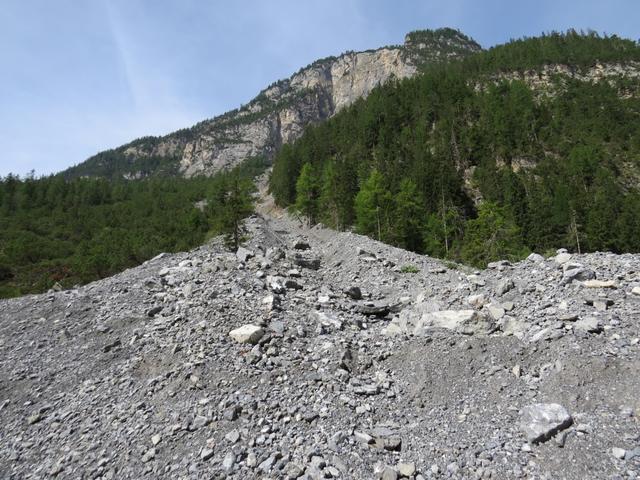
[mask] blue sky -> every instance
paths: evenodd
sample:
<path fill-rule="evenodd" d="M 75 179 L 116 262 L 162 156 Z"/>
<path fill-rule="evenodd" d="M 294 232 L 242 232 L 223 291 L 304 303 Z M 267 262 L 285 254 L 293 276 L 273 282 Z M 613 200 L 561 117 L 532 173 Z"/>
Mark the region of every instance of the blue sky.
<path fill-rule="evenodd" d="M 339 53 L 401 43 L 406 32 L 419 28 L 456 27 L 486 47 L 520 37 L 537 35 L 543 31 L 588 28 L 637 40 L 640 36 L 640 1 L 636 0 L 439 0 L 234 0 L 3 0 L 0 14 L 0 176 L 11 172 L 23 174 L 33 169 L 38 175 L 55 172 L 80 162 L 100 150 L 115 147 L 140 136 L 165 134 L 246 103 L 269 83 L 289 75 L 318 58 Z"/>

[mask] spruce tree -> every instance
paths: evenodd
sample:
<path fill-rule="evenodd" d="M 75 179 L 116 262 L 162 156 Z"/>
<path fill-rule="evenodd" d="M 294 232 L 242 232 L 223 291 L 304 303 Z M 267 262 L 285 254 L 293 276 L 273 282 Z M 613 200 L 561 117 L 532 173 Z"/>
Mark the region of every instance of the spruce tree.
<path fill-rule="evenodd" d="M 386 240 L 388 236 L 389 215 L 392 209 L 392 194 L 386 189 L 382 175 L 378 170 L 374 169 L 362 186 L 355 199 L 356 227 L 358 232 L 362 234 L 371 236 L 379 240 Z"/>
<path fill-rule="evenodd" d="M 394 219 L 394 231 L 395 243 L 402 248 L 417 252 L 423 252 L 423 226 L 426 214 L 421 196 L 418 191 L 416 184 L 411 179 L 405 179 L 401 182 L 400 189 L 395 198 Z"/>
<path fill-rule="evenodd" d="M 320 214 L 320 219 L 327 225 L 332 228 L 340 229 L 342 226 L 340 216 L 340 208 L 338 195 L 340 182 L 335 167 L 335 161 L 332 159 L 327 162 L 323 171 L 320 192 L 319 206 Z"/>
<path fill-rule="evenodd" d="M 250 181 L 241 178 L 236 174 L 232 174 L 229 179 L 225 189 L 221 215 L 221 231 L 225 236 L 226 242 L 234 251 L 238 249 L 244 233 L 243 219 L 253 212 L 253 204 L 251 196 L 253 185 Z"/>
<path fill-rule="evenodd" d="M 296 182 L 296 195 L 295 210 L 305 217 L 306 217 L 310 225 L 315 224 L 318 212 L 319 188 L 319 184 L 313 168 L 310 163 L 305 163 Z"/>
<path fill-rule="evenodd" d="M 467 222 L 462 251 L 462 259 L 468 264 L 479 267 L 485 267 L 489 262 L 504 259 L 510 259 L 517 260 L 524 256 L 527 250 L 522 243 L 520 231 L 507 209 L 491 202 L 486 201 L 480 204 L 477 218 Z"/>

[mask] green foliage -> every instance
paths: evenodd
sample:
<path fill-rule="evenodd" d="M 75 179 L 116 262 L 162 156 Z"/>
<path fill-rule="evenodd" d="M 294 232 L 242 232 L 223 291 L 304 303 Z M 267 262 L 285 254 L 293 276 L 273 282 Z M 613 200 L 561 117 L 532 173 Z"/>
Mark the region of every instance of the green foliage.
<path fill-rule="evenodd" d="M 245 233 L 242 220 L 254 212 L 251 194 L 256 190 L 253 182 L 248 178 L 244 177 L 236 171 L 226 174 L 221 174 L 211 189 L 211 193 L 208 208 L 209 215 L 212 220 L 212 233 L 217 235 L 221 234 L 225 235 L 227 245 L 235 251 L 239 246 Z"/>
<path fill-rule="evenodd" d="M 401 273 L 406 274 L 415 274 L 420 272 L 420 269 L 414 265 L 405 265 L 401 267 Z"/>
<path fill-rule="evenodd" d="M 179 158 L 174 155 L 153 155 L 153 148 L 160 142 L 160 137 L 144 137 L 121 147 L 101 152 L 81 163 L 64 171 L 60 175 L 68 179 L 86 177 L 95 177 L 118 180 L 124 178 L 138 179 L 150 176 L 175 176 L 178 172 Z M 125 153 L 131 148 L 138 152 L 137 154 L 131 154 Z M 180 136 L 180 131 L 175 134 Z"/>
<path fill-rule="evenodd" d="M 403 179 L 400 185 L 400 190 L 396 195 L 393 216 L 393 221 L 394 225 L 392 230 L 395 237 L 394 243 L 405 249 L 420 252 L 423 250 L 423 228 L 426 211 L 422 197 L 415 183 L 409 179 Z"/>
<path fill-rule="evenodd" d="M 295 210 L 308 219 L 310 225 L 315 224 L 318 214 L 318 199 L 320 195 L 320 189 L 318 180 L 311 164 L 306 163 L 303 167 L 296 183 L 296 195 Z"/>
<path fill-rule="evenodd" d="M 640 251 L 639 193 L 637 180 L 640 176 L 640 97 L 628 92 L 640 92 L 640 79 L 611 77 L 611 81 L 594 83 L 562 77 L 551 78 L 545 92 L 534 90 L 522 80 L 499 80 L 501 72 L 536 71 L 549 64 L 566 64 L 581 70 L 598 62 L 640 61 L 640 46 L 629 40 L 570 31 L 564 34 L 550 33 L 538 38 L 518 40 L 446 65 L 431 66 L 424 74 L 381 86 L 322 124 L 309 127 L 296 143 L 284 146 L 276 158 L 270 186 L 278 205 L 287 206 L 296 202 L 296 187 L 303 165 L 309 164 L 320 178 L 320 192 L 316 207 L 322 221 L 339 229 L 354 225 L 359 232 L 408 249 L 479 265 L 500 254 L 519 256 L 525 249 L 540 251 L 562 247 L 584 250 Z M 477 252 L 485 240 L 478 235 L 489 235 L 486 224 L 499 223 L 503 235 L 487 245 L 488 253 Z M 475 206 L 479 197 L 494 207 L 481 218 Z M 418 34 L 412 44 L 421 43 Z"/>
<path fill-rule="evenodd" d="M 250 159 L 233 171 L 208 178 L 189 179 L 157 177 L 133 181 L 78 178 L 66 180 L 59 175 L 36 179 L 31 176 L 23 179 L 10 175 L 0 180 L 0 297 L 42 292 L 57 282 L 66 287 L 89 282 L 137 265 L 161 252 L 184 251 L 201 244 L 208 236 L 226 234 L 233 245 L 241 239 L 240 220 L 252 212 L 251 178 L 265 168 L 264 158 Z M 208 198 L 208 207 L 203 209 L 196 206 Z"/>
<path fill-rule="evenodd" d="M 355 199 L 356 225 L 358 233 L 375 237 L 380 240 L 389 238 L 393 211 L 393 205 L 391 193 L 385 188 L 382 176 L 378 170 L 374 169 L 362 186 Z"/>
<path fill-rule="evenodd" d="M 461 257 L 463 261 L 470 265 L 481 267 L 492 261 L 503 259 L 518 260 L 524 257 L 527 251 L 522 242 L 519 229 L 511 217 L 508 209 L 491 202 L 483 202 L 478 208 L 478 217 L 467 222 Z"/>
<path fill-rule="evenodd" d="M 411 59 L 412 63 L 422 69 L 453 58 L 462 58 L 482 49 L 480 45 L 459 31 L 449 28 L 443 28 L 434 30 L 419 30 L 408 33 L 405 37 L 405 42 L 403 46 L 403 54 Z"/>

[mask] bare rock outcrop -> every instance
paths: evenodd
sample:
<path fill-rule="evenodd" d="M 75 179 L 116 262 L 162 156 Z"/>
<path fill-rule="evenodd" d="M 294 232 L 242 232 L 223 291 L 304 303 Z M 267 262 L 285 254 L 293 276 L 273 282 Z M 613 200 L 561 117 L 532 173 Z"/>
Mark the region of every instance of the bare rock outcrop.
<path fill-rule="evenodd" d="M 146 137 L 111 151 L 126 157 L 129 168 L 125 175 L 131 178 L 138 178 L 153 172 L 141 167 L 151 159 L 182 176 L 211 175 L 221 170 L 228 169 L 251 157 L 261 156 L 270 161 L 281 146 L 298 138 L 306 126 L 329 118 L 358 99 L 368 95 L 373 88 L 394 78 L 401 79 L 415 75 L 419 69 L 433 63 L 464 56 L 482 50 L 476 42 L 451 28 L 431 31 L 419 31 L 408 34 L 403 45 L 384 47 L 379 49 L 360 52 L 348 52 L 339 56 L 321 59 L 302 69 L 289 78 L 273 83 L 245 106 L 164 137 Z M 89 175 L 94 167 L 110 159 L 99 154 L 64 173 L 68 176 Z"/>

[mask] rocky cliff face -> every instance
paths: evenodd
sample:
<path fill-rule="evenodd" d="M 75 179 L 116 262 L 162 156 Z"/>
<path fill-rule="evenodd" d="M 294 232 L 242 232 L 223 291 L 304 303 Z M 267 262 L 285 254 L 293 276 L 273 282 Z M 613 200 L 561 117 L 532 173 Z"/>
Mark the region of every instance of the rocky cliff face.
<path fill-rule="evenodd" d="M 459 32 L 449 29 L 432 31 L 413 32 L 407 35 L 403 45 L 362 52 L 351 52 L 317 61 L 285 80 L 278 81 L 264 90 L 246 106 L 192 127 L 161 138 L 145 138 L 115 150 L 129 159 L 127 174 L 136 176 L 136 165 L 139 160 L 152 157 L 169 158 L 176 162 L 178 171 L 182 176 L 211 175 L 220 170 L 233 167 L 248 157 L 261 156 L 271 159 L 279 147 L 298 138 L 307 125 L 327 119 L 359 98 L 368 95 L 373 88 L 393 78 L 401 79 L 412 76 L 421 68 L 433 63 L 479 51 L 479 45 Z M 82 164 L 69 171 L 72 175 L 88 174 Z M 94 156 L 84 164 L 96 161 Z"/>
<path fill-rule="evenodd" d="M 307 125 L 326 119 L 343 108 L 349 106 L 357 99 L 370 93 L 372 89 L 393 77 L 404 78 L 415 74 L 417 67 L 403 58 L 403 50 L 399 48 L 385 48 L 372 52 L 349 53 L 304 69 L 287 80 L 274 85 L 265 90 L 247 108 L 227 120 L 213 121 L 204 127 L 202 133 L 184 146 L 180 163 L 180 172 L 187 177 L 202 174 L 212 174 L 221 169 L 232 167 L 247 157 L 261 155 L 271 157 L 281 145 L 297 139 Z"/>
<path fill-rule="evenodd" d="M 498 83 L 504 81 L 522 81 L 535 91 L 544 95 L 555 95 L 557 88 L 563 88 L 563 81 L 570 79 L 585 82 L 608 82 L 615 87 L 617 80 L 626 79 L 632 80 L 640 78 L 640 62 L 628 62 L 626 63 L 598 63 L 588 68 L 580 68 L 562 64 L 550 64 L 541 69 L 503 73 L 493 76 L 488 79 L 491 83 Z M 486 88 L 487 82 L 476 84 L 476 89 Z M 628 92 L 620 91 L 620 95 L 627 96 Z M 563 80 L 557 83 L 556 79 Z"/>

